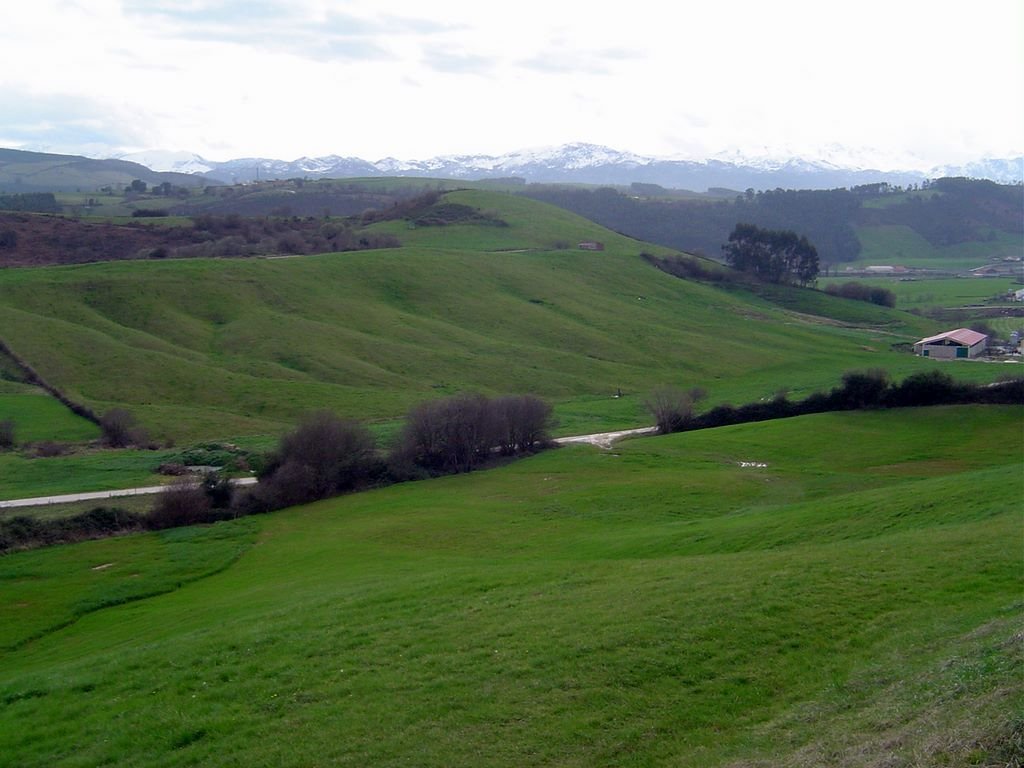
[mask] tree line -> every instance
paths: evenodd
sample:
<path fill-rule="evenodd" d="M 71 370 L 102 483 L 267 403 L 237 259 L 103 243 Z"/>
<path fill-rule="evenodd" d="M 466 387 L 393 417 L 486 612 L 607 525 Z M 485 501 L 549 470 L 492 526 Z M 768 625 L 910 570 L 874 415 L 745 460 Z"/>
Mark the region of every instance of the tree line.
<path fill-rule="evenodd" d="M 644 197 L 610 188 L 586 189 L 566 186 L 531 184 L 520 194 L 565 208 L 616 231 L 638 239 L 713 258 L 737 222 L 746 222 L 762 228 L 799 231 L 817 246 L 821 262 L 831 264 L 856 260 L 862 251 L 856 227 L 883 224 L 908 226 L 935 246 L 995 238 L 994 230 L 1021 235 L 1024 225 L 1021 187 L 963 178 L 938 179 L 913 190 L 899 190 L 882 184 L 830 190 L 749 190 L 730 199 Z M 882 205 L 865 206 L 865 202 L 882 200 Z"/>
<path fill-rule="evenodd" d="M 864 371 L 850 371 L 843 375 L 840 385 L 826 392 L 816 392 L 799 401 L 790 401 L 784 392 L 769 400 L 740 406 L 721 404 L 699 414 L 694 411 L 702 391 L 668 387 L 658 390 L 646 403 L 655 421 L 659 431 L 663 434 L 834 411 L 963 404 L 1024 404 L 1024 378 L 1016 378 L 992 384 L 976 384 L 956 381 L 946 372 L 934 370 L 912 374 L 899 383 L 892 381 L 885 370 L 875 369 Z"/>

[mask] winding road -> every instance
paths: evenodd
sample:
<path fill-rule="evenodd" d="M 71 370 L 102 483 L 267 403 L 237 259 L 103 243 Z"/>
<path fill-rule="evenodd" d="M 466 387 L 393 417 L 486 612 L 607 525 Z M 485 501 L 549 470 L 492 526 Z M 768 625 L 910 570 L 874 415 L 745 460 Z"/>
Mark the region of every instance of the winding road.
<path fill-rule="evenodd" d="M 7 500 L 0 500 L 0 509 L 40 506 L 143 495 L 149 495 L 159 493 L 166 489 L 165 485 L 47 496 Z M 588 444 L 609 450 L 614 442 L 625 437 L 656 434 L 657 427 L 641 428 L 556 438 L 552 441 L 558 445 Z M 243 486 L 256 484 L 257 478 L 240 478 L 232 481 L 236 485 Z"/>

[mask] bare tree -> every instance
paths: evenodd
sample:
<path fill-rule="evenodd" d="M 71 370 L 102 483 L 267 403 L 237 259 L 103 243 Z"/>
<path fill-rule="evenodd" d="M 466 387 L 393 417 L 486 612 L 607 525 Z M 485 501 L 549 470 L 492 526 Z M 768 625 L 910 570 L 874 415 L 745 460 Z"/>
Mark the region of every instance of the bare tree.
<path fill-rule="evenodd" d="M 130 445 L 132 441 L 132 433 L 136 423 L 134 416 L 128 410 L 121 408 L 115 408 L 106 412 L 100 419 L 100 426 L 102 433 L 103 442 L 110 447 L 124 447 Z"/>
<path fill-rule="evenodd" d="M 159 496 L 147 519 L 149 527 L 156 529 L 163 529 L 190 525 L 211 521 L 211 505 L 209 497 L 203 487 L 190 477 L 178 477 Z"/>
<path fill-rule="evenodd" d="M 261 481 L 257 487 L 237 500 L 235 507 L 243 512 L 261 512 L 316 500 L 350 490 L 374 478 L 380 469 L 374 438 L 365 427 L 357 422 L 345 420 L 328 411 L 319 411 L 307 415 L 294 430 L 283 437 L 278 451 L 261 474 Z"/>
<path fill-rule="evenodd" d="M 398 443 L 391 455 L 392 466 L 407 467 L 412 465 L 433 473 L 467 472 L 489 460 L 495 451 L 508 455 L 535 450 L 547 441 L 551 410 L 548 404 L 534 396 L 509 396 L 491 400 L 479 394 L 461 394 L 449 398 L 420 404 L 410 411 Z"/>
<path fill-rule="evenodd" d="M 664 386 L 656 389 L 644 403 L 654 419 L 660 433 L 665 434 L 682 430 L 693 415 L 694 397 L 700 391 L 695 389 L 690 392 L 686 392 L 674 386 Z"/>
<path fill-rule="evenodd" d="M 497 447 L 506 455 L 531 452 L 548 442 L 552 410 L 550 405 L 536 396 L 524 395 L 500 397 L 492 402 L 497 429 Z"/>

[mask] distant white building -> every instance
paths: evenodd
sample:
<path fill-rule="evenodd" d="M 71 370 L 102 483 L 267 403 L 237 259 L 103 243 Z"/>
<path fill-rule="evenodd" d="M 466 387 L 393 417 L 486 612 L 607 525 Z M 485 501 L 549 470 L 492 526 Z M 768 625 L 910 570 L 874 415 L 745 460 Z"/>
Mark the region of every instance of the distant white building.
<path fill-rule="evenodd" d="M 961 328 L 922 339 L 913 345 L 915 353 L 922 356 L 941 359 L 954 359 L 958 358 L 967 359 L 978 357 L 984 353 L 987 347 L 988 336 L 969 329 Z"/>

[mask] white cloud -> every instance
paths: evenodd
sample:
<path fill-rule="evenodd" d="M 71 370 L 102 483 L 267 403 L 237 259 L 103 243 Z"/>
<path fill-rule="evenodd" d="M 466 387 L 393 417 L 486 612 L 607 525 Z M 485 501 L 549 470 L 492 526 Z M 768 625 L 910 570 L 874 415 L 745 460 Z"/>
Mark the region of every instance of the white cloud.
<path fill-rule="evenodd" d="M 505 6 L 459 0 L 431 2 L 292 0 L 93 0 L 89 1 L 35 0 L 10 9 L 0 31 L 0 136 L 57 152 L 108 144 L 110 149 L 177 148 L 198 151 L 218 160 L 246 154 L 292 158 L 305 154 L 417 157 L 463 152 L 499 153 L 527 146 L 584 140 L 648 154 L 705 155 L 725 150 L 810 152 L 830 144 L 875 148 L 883 156 L 925 165 L 1021 151 L 1024 120 L 1024 9 L 1017 0 L 994 0 L 969 6 L 945 0 L 835 4 L 805 1 L 678 4 L 641 0 L 622 6 L 528 0 Z M 32 117 L 46 104 L 46 121 Z"/>

